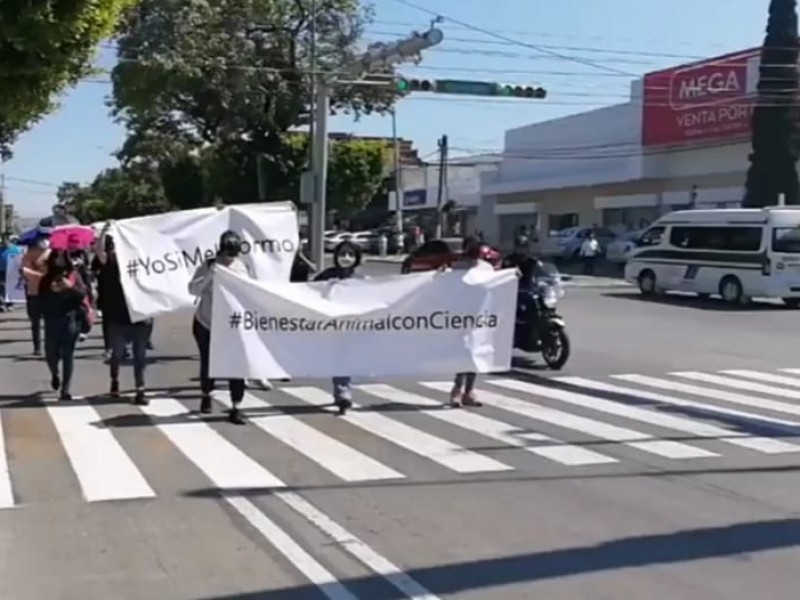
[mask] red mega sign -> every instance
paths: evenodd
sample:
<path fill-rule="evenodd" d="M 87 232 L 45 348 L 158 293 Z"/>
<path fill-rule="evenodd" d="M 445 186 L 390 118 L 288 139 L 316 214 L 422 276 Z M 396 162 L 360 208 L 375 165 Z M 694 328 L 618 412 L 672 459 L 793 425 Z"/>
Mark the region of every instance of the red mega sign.
<path fill-rule="evenodd" d="M 750 122 L 756 91 L 760 58 L 760 49 L 753 49 L 700 62 L 648 74 L 644 78 L 642 142 L 645 147 L 650 146 L 719 140 L 747 136 L 750 132 Z"/>

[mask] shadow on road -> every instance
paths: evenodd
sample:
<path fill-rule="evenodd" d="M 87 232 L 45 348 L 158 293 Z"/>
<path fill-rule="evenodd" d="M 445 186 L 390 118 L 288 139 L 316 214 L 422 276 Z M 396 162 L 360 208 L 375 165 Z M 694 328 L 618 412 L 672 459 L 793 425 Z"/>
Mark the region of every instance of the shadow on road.
<path fill-rule="evenodd" d="M 795 547 L 800 543 L 800 519 L 780 519 L 767 521 L 741 523 L 661 534 L 624 538 L 593 545 L 414 569 L 406 573 L 434 594 L 441 596 L 484 589 L 487 597 L 491 597 L 492 589 L 510 585 L 521 585 L 563 577 L 658 565 L 668 565 L 708 559 L 722 558 Z M 309 584 L 288 589 L 210 597 L 204 600 L 303 600 L 320 597 L 320 588 Z M 391 587 L 376 575 L 342 581 L 349 588 L 375 585 L 370 594 L 370 600 L 400 600 L 408 597 L 406 593 Z"/>

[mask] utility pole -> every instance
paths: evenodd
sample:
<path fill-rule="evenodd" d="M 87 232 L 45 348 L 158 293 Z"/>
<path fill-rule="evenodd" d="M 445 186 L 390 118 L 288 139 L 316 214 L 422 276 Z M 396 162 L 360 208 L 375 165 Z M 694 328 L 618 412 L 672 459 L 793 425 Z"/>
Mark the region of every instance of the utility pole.
<path fill-rule="evenodd" d="M 8 230 L 8 225 L 6 222 L 6 205 L 5 194 L 6 190 L 5 185 L 5 176 L 3 162 L 4 161 L 0 160 L 0 237 L 4 236 Z"/>
<path fill-rule="evenodd" d="M 437 224 L 436 237 L 440 239 L 443 234 L 444 214 L 442 210 L 444 203 L 444 197 L 447 187 L 447 170 L 448 148 L 448 135 L 443 135 L 438 142 L 439 150 L 439 170 L 437 200 L 437 213 L 438 219 Z"/>
<path fill-rule="evenodd" d="M 403 221 L 402 205 L 404 197 L 400 156 L 400 141 L 397 134 L 396 106 L 391 110 L 392 120 L 392 131 L 394 147 L 394 164 L 395 186 L 396 208 L 396 221 L 398 230 L 402 235 L 404 230 Z"/>
<path fill-rule="evenodd" d="M 309 52 L 310 64 L 309 109 L 308 160 L 309 168 L 312 173 L 316 173 L 315 140 L 315 103 L 317 76 L 317 0 L 310 0 L 310 10 L 311 14 L 310 27 L 310 45 Z M 316 220 L 323 219 L 323 238 L 324 236 L 324 215 L 318 215 L 317 204 L 312 202 L 307 211 L 309 234 L 316 229 Z M 310 235 L 311 246 L 309 249 L 312 254 L 316 255 L 316 249 L 312 241 L 314 237 Z M 324 269 L 323 263 L 314 263 L 318 270 Z M 307 199 L 301 198 L 302 202 Z"/>
<path fill-rule="evenodd" d="M 443 32 L 432 25 L 430 29 L 422 34 L 414 32 L 409 38 L 388 44 L 382 43 L 375 45 L 344 71 L 354 80 L 345 81 L 332 77 L 318 76 L 315 93 L 316 117 L 314 137 L 314 156 L 315 190 L 314 215 L 310 239 L 314 255 L 311 261 L 320 266 L 324 264 L 324 239 L 326 207 L 326 192 L 328 161 L 328 121 L 331 91 L 336 85 L 347 84 L 372 85 L 362 78 L 377 66 L 387 66 L 414 59 L 424 50 L 440 43 L 444 37 Z M 390 81 L 385 83 L 381 82 L 376 85 L 395 85 Z"/>

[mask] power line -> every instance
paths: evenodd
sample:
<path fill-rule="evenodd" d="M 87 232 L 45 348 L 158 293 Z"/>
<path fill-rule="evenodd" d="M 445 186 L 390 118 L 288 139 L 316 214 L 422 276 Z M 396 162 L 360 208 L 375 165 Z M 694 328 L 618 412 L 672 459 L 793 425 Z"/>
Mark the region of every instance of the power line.
<path fill-rule="evenodd" d="M 482 28 L 426 8 L 408 0 L 392 0 L 395 2 L 408 7 L 421 11 L 431 16 L 444 18 L 447 22 L 451 22 L 481 34 L 516 45 L 533 49 L 559 59 L 572 62 L 597 69 L 602 71 L 613 72 L 634 76 L 633 74 L 589 60 L 583 58 L 564 55 L 556 51 L 543 48 L 535 44 L 533 44 Z"/>

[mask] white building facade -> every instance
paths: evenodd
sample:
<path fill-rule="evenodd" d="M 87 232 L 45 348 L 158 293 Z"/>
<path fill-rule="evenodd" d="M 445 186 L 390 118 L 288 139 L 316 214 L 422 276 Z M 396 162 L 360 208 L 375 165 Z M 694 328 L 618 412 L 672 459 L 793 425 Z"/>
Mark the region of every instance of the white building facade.
<path fill-rule="evenodd" d="M 632 83 L 629 102 L 506 131 L 503 160 L 495 171 L 482 175 L 478 226 L 495 245 L 508 246 L 521 226 L 534 230 L 540 239 L 551 232 L 573 226 L 603 226 L 619 232 L 643 228 L 664 213 L 688 207 L 733 207 L 741 204 L 748 165 L 750 121 L 758 70 L 758 51 L 752 50 L 654 73 Z"/>

